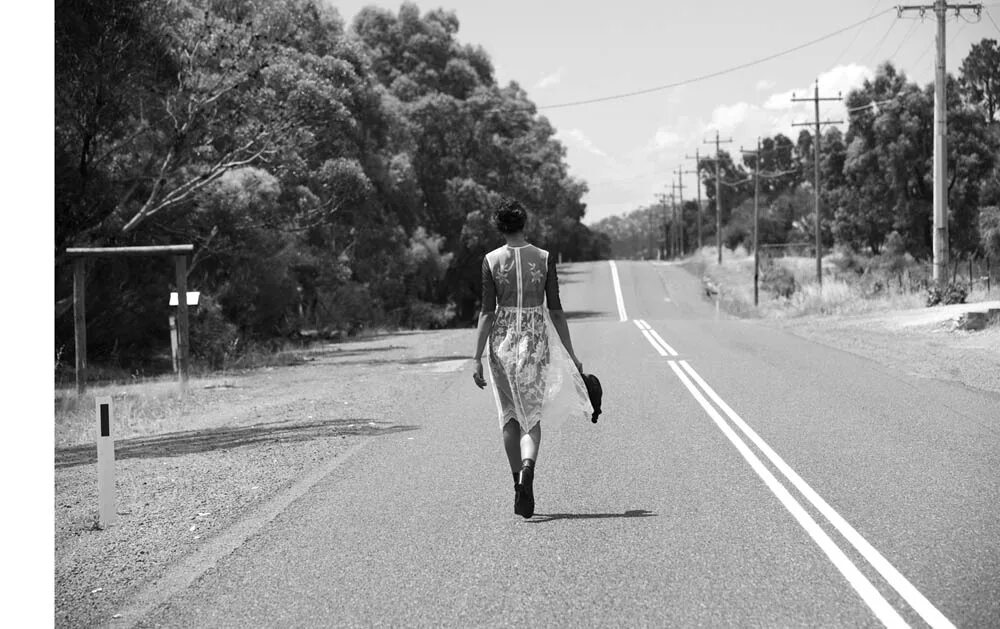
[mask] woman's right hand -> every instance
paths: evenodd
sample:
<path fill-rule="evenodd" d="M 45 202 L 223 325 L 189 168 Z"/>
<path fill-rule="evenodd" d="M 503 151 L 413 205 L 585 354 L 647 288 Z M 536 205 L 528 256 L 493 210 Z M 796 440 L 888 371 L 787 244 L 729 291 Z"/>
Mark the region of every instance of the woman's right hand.
<path fill-rule="evenodd" d="M 484 377 L 484 371 L 481 359 L 474 359 L 474 369 L 473 378 L 476 385 L 481 389 L 485 388 L 487 383 Z"/>

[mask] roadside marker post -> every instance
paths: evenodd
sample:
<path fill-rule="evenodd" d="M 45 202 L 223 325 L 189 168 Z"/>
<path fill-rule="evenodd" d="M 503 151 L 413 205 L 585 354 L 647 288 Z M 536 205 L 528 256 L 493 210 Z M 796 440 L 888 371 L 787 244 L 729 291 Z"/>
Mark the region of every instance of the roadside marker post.
<path fill-rule="evenodd" d="M 111 428 L 113 416 L 113 405 L 111 396 L 96 397 L 96 406 L 98 423 L 97 446 L 97 459 L 99 506 L 99 525 L 102 529 L 117 523 L 114 468 L 115 464 L 114 440 L 111 434 Z"/>
<path fill-rule="evenodd" d="M 179 358 L 180 352 L 179 326 L 177 317 L 174 313 L 169 316 L 169 321 L 171 344 L 171 350 L 173 369 L 175 373 L 180 373 L 180 362 Z M 186 291 L 186 300 L 187 306 L 198 306 L 200 298 L 200 292 L 196 291 Z M 169 303 L 169 307 L 178 307 L 179 303 L 178 292 L 170 292 Z"/>

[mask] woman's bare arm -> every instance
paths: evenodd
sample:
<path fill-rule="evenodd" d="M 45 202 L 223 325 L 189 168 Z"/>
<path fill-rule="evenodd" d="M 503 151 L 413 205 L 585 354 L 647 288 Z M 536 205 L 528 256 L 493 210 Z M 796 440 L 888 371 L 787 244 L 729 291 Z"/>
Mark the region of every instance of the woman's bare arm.
<path fill-rule="evenodd" d="M 477 339 L 474 357 L 475 360 L 481 360 L 492 329 L 495 318 L 495 312 L 481 312 L 479 317 L 477 335 Z"/>
<path fill-rule="evenodd" d="M 554 326 L 564 346 L 579 369 L 582 373 L 582 364 L 576 356 L 573 348 L 567 320 L 564 311 L 560 309 L 549 311 Z"/>

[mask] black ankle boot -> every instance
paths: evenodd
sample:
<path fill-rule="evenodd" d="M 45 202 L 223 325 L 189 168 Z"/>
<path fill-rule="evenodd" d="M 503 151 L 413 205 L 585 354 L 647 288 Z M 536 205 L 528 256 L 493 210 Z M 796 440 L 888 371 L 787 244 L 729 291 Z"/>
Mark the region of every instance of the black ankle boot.
<path fill-rule="evenodd" d="M 533 516 L 535 506 L 533 492 L 533 480 L 534 462 L 529 459 L 525 459 L 519 475 L 518 482 L 515 486 L 515 513 L 526 519 Z"/>

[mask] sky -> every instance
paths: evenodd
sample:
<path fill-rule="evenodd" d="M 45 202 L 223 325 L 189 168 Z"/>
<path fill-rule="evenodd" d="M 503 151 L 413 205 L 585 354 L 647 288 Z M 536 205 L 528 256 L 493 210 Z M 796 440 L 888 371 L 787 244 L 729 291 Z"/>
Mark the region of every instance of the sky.
<path fill-rule="evenodd" d="M 610 2 L 444 0 L 432 2 L 416 1 L 422 12 L 438 8 L 454 11 L 460 20 L 459 41 L 482 46 L 490 53 L 499 83 L 518 82 L 549 120 L 566 148 L 570 174 L 588 183 L 586 224 L 656 202 L 677 180 L 676 169 L 693 170 L 695 150 L 705 155 L 717 130 L 730 153 L 755 148 L 757 137 L 783 133 L 794 140 L 801 129 L 791 124 L 814 120 L 813 103 L 792 103 L 792 95 L 811 98 L 817 78 L 821 97 L 844 95 L 870 77 L 879 63 L 888 60 L 921 86 L 933 82 L 936 21 L 931 11 L 922 19 L 913 11 L 899 18 L 891 0 L 840 0 L 833 2 L 706 0 L 695 2 L 621 0 Z M 946 30 L 946 66 L 953 75 L 973 44 L 985 38 L 1000 39 L 1000 2 L 985 2 L 980 22 L 972 12 L 948 16 Z M 811 42 L 870 17 L 871 21 L 805 48 L 741 70 L 678 87 L 598 103 L 561 107 L 555 105 L 650 89 L 725 70 Z M 348 24 L 361 7 L 374 4 L 397 12 L 401 2 L 329 0 Z M 843 104 L 831 101 L 820 104 L 822 120 L 846 120 Z M 682 173 L 685 198 L 694 198 L 695 175 Z"/>

